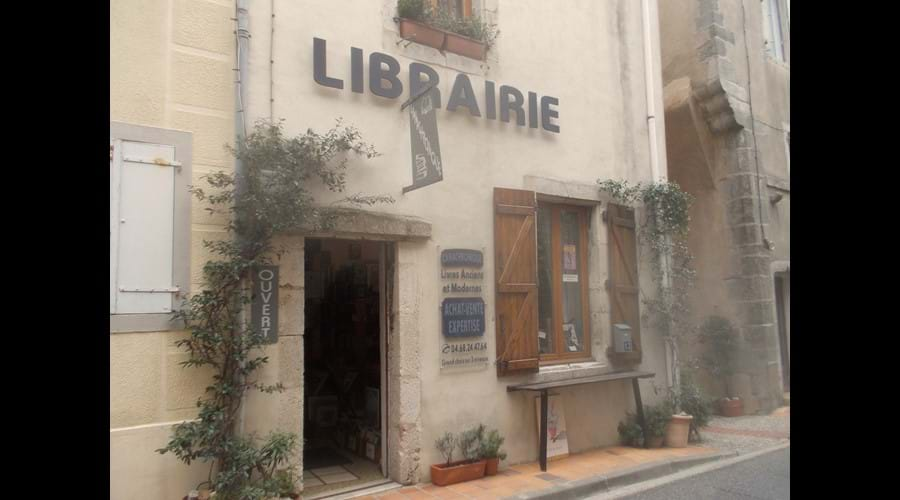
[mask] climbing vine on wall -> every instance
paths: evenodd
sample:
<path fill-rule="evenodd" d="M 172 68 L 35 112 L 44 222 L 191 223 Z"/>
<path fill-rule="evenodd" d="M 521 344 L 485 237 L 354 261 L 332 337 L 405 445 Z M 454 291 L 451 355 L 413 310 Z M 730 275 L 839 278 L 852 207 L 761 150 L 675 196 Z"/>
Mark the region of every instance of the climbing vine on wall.
<path fill-rule="evenodd" d="M 176 425 L 169 442 L 159 453 L 171 453 L 188 465 L 197 460 L 211 465 L 206 485 L 221 499 L 261 499 L 289 494 L 293 481 L 290 459 L 296 452 L 298 436 L 291 433 L 275 432 L 263 438 L 252 435 L 241 435 L 238 428 L 239 414 L 245 393 L 251 389 L 271 393 L 283 391 L 281 384 L 263 384 L 258 377 L 259 369 L 269 361 L 261 349 L 266 337 L 251 327 L 242 314 L 251 300 L 248 278 L 253 267 L 271 263 L 271 256 L 282 252 L 273 245 L 273 237 L 285 231 L 299 228 L 326 229 L 334 223 L 334 216 L 316 204 L 313 192 L 317 184 L 334 192 L 343 192 L 346 186 L 346 172 L 350 154 L 371 158 L 377 155 L 373 147 L 362 141 L 357 130 L 338 123 L 324 134 L 309 131 L 296 137 L 285 137 L 281 122 L 262 121 L 230 152 L 245 166 L 240 178 L 233 172 L 218 172 L 205 176 L 207 188 L 191 187 L 191 193 L 206 204 L 208 213 L 228 215 L 227 231 L 235 238 L 219 241 L 204 241 L 204 247 L 215 257 L 204 264 L 202 289 L 187 299 L 174 316 L 184 324 L 190 335 L 174 343 L 189 355 L 184 367 L 207 367 L 213 371 L 213 381 L 197 404 L 199 411 L 197 419 Z M 359 206 L 394 201 L 390 197 L 353 194 L 339 201 Z"/>
<path fill-rule="evenodd" d="M 648 316 L 654 326 L 672 347 L 676 356 L 679 342 L 685 339 L 694 329 L 690 314 L 689 294 L 693 288 L 695 272 L 692 266 L 693 257 L 686 243 L 690 221 L 689 212 L 693 197 L 673 182 L 664 181 L 660 182 L 631 184 L 626 181 L 603 180 L 598 182 L 602 191 L 608 193 L 619 203 L 626 205 L 643 204 L 644 219 L 639 225 L 639 236 L 643 247 L 648 249 L 655 291 L 650 297 L 641 292 Z"/>

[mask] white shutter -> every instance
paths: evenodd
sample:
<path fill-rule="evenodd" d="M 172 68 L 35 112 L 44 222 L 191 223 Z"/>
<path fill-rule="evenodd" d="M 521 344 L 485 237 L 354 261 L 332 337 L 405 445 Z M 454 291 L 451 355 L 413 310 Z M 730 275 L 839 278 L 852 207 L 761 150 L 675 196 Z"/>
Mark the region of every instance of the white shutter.
<path fill-rule="evenodd" d="M 117 289 L 116 291 L 118 255 L 117 245 L 118 233 L 118 184 L 119 175 L 115 172 L 120 162 L 121 148 L 121 142 L 112 140 L 110 142 L 111 151 L 110 160 L 110 228 L 110 314 L 115 313 L 116 309 Z"/>
<path fill-rule="evenodd" d="M 118 199 L 116 289 L 115 312 L 119 314 L 140 313 L 163 313 L 172 311 L 175 285 L 173 281 L 175 160 L 175 148 L 171 146 L 123 141 L 120 154 L 115 155 L 119 165 Z"/>

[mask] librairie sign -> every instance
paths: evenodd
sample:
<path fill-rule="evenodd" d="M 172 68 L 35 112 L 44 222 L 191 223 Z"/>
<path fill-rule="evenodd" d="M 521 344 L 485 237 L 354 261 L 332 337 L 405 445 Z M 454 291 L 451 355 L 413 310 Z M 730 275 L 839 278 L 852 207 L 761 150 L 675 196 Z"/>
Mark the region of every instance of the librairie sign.
<path fill-rule="evenodd" d="M 541 96 L 528 90 L 527 97 L 518 89 L 509 85 L 500 85 L 498 90 L 495 82 L 485 79 L 483 94 L 484 118 L 508 123 L 514 111 L 516 125 L 558 133 L 561 127 L 552 121 L 559 118 L 558 110 L 559 100 L 551 96 Z M 368 83 L 371 94 L 394 100 L 403 94 L 404 86 L 400 78 L 400 63 L 392 56 L 378 52 L 371 52 L 368 59 Z M 465 108 L 473 116 L 482 118 L 482 111 L 476 99 L 476 93 L 468 76 L 458 72 L 452 85 L 446 107 L 446 111 L 454 111 L 458 108 Z M 441 94 L 438 86 L 440 82 L 438 72 L 423 63 L 411 62 L 408 68 L 409 97 L 414 97 L 432 83 L 435 87 L 433 103 L 435 109 L 441 108 Z M 326 39 L 313 38 L 314 81 L 322 86 L 342 90 L 345 81 L 328 74 L 326 54 Z M 362 48 L 350 47 L 350 86 L 352 92 L 362 94 L 365 88 L 364 54 Z"/>

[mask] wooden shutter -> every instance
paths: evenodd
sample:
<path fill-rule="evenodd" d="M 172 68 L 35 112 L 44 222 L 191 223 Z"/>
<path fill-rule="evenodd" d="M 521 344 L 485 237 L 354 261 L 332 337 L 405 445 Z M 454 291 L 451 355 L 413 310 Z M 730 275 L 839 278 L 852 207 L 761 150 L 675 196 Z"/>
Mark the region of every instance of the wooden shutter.
<path fill-rule="evenodd" d="M 497 364 L 498 376 L 538 371 L 538 320 L 536 218 L 537 207 L 535 193 L 530 191 L 494 188 L 494 212 L 496 302 L 495 300 Z"/>
<path fill-rule="evenodd" d="M 614 359 L 641 362 L 641 355 L 639 292 L 635 223 L 634 209 L 609 203 L 605 216 L 608 228 L 609 279 L 608 286 L 611 304 L 610 311 L 612 325 L 619 323 L 627 324 L 631 329 L 634 353 L 616 354 L 609 350 L 610 354 Z"/>

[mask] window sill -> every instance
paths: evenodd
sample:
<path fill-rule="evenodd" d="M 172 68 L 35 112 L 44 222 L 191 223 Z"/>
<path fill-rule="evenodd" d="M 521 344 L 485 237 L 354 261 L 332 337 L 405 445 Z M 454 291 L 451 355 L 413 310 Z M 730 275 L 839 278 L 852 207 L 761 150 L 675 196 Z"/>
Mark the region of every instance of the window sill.
<path fill-rule="evenodd" d="M 126 333 L 149 332 L 173 331 L 183 329 L 185 325 L 180 321 L 173 321 L 172 317 L 172 313 L 148 313 L 144 314 L 110 314 L 110 333 Z"/>
<path fill-rule="evenodd" d="M 484 43 L 455 33 L 436 28 L 414 20 L 402 18 L 395 18 L 399 25 L 401 39 L 407 40 L 439 50 L 453 53 L 479 61 L 484 61 L 486 54 L 486 47 Z"/>
<path fill-rule="evenodd" d="M 593 360 L 588 361 L 540 366 L 538 373 L 530 376 L 527 382 L 530 383 L 549 382 L 604 374 L 610 371 L 609 365 Z"/>

